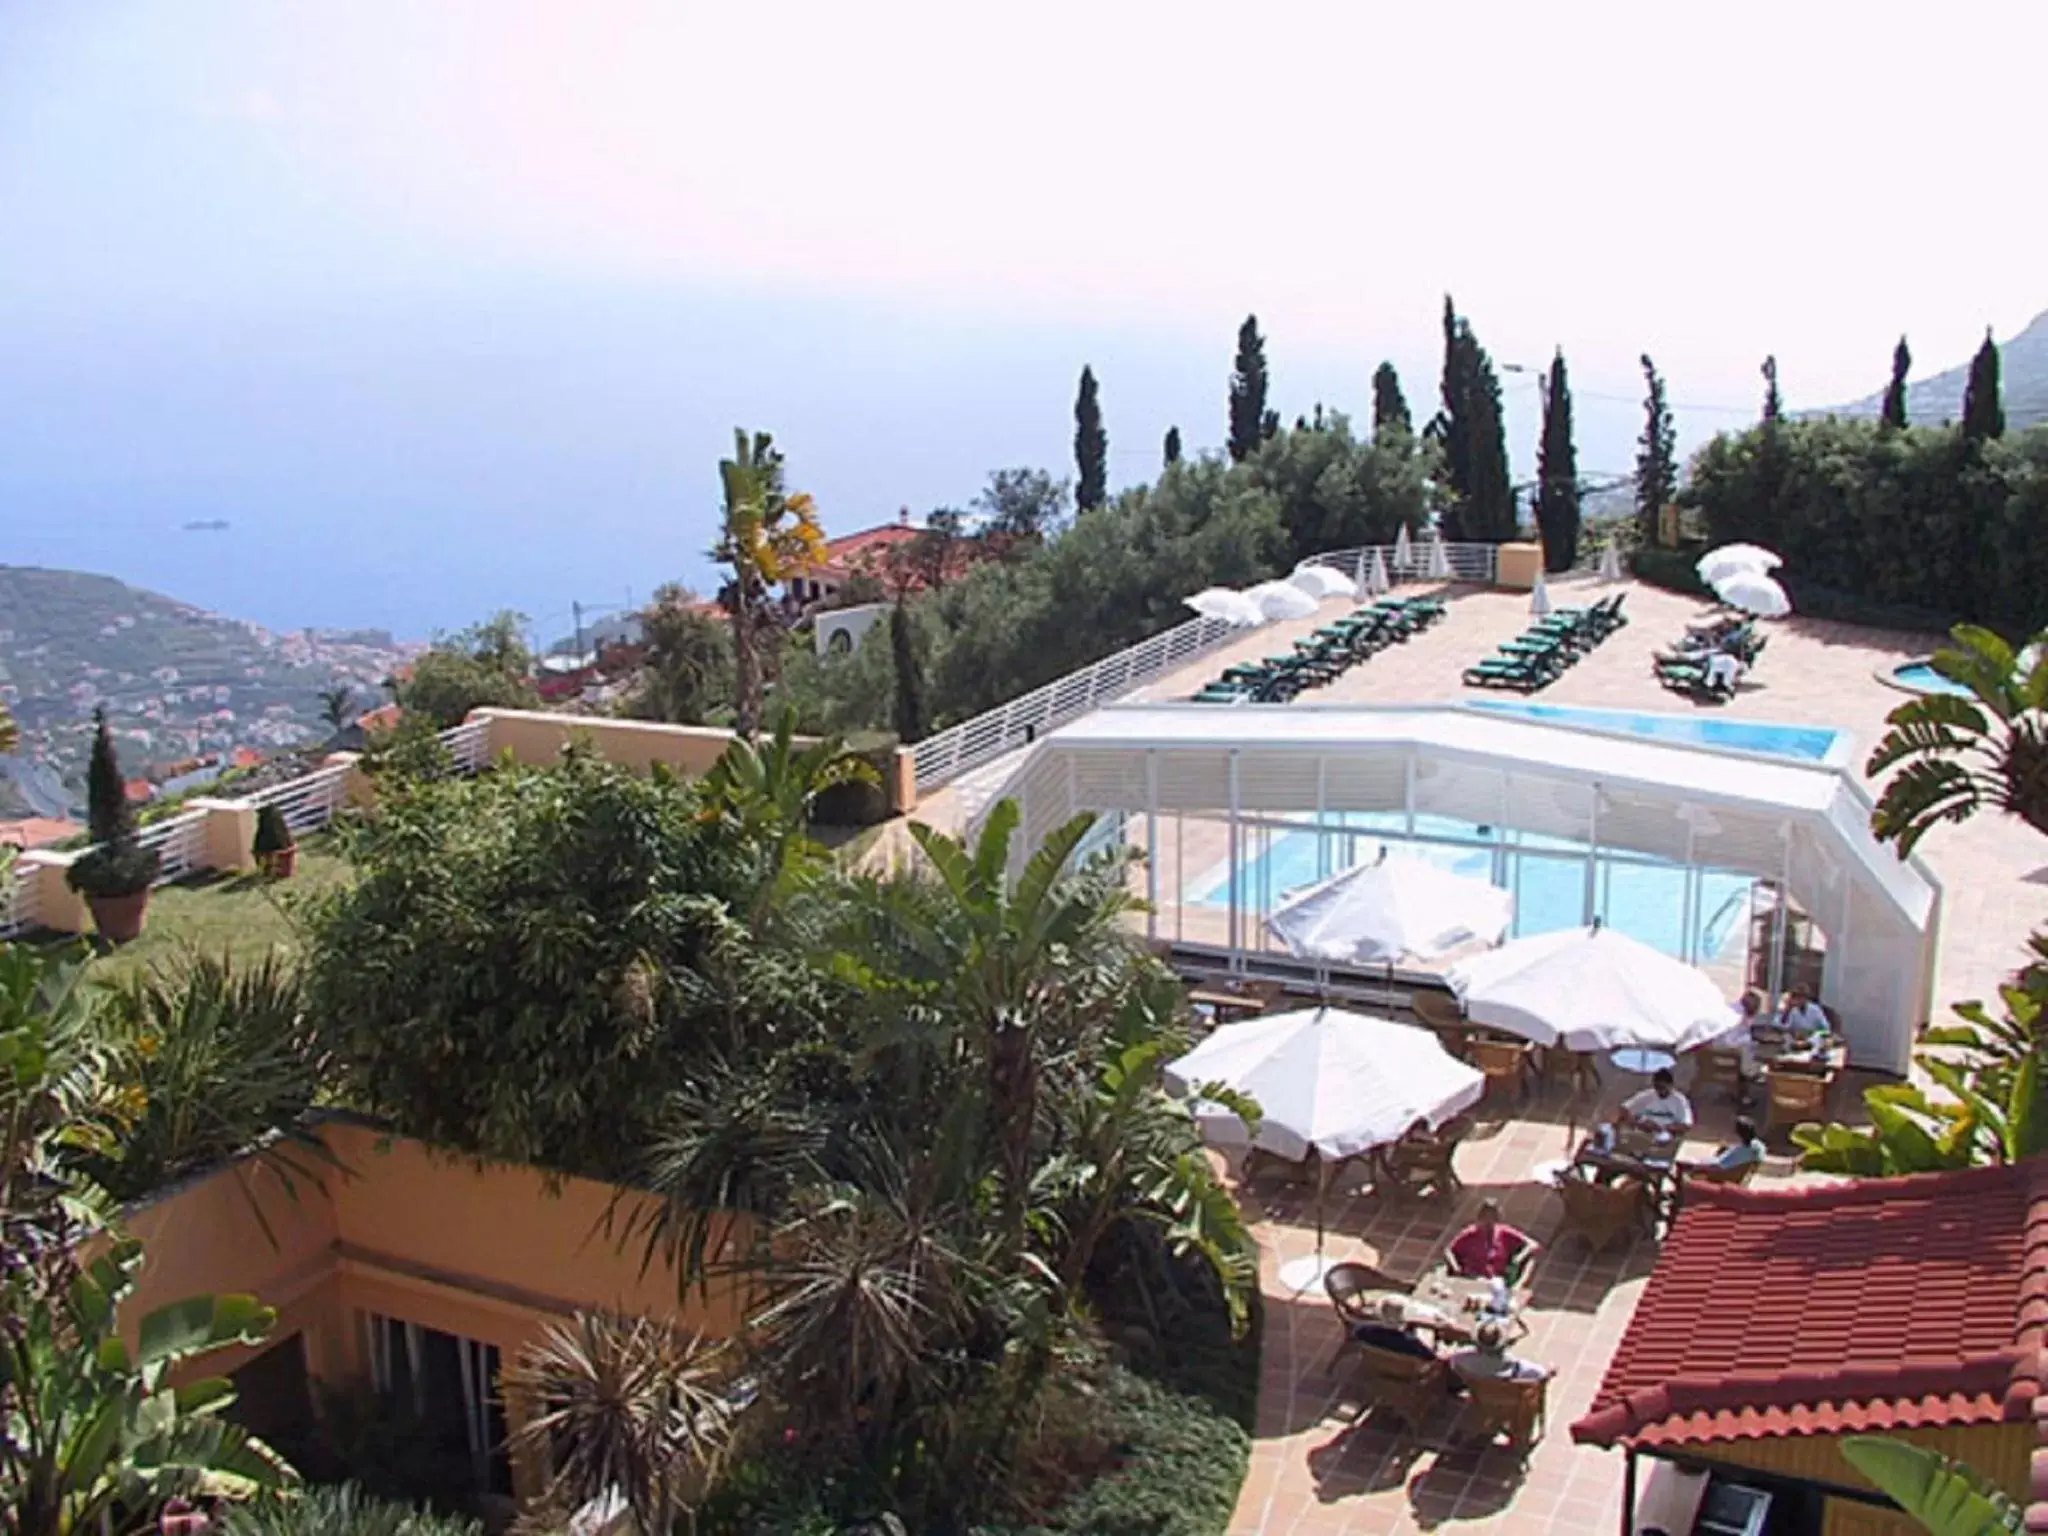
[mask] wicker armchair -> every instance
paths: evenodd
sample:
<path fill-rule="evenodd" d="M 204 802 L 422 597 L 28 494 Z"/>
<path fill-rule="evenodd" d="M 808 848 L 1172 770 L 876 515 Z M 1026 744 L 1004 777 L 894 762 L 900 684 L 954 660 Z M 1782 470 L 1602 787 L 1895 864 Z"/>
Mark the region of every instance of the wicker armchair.
<path fill-rule="evenodd" d="M 1518 1100 L 1527 1096 L 1530 1078 L 1534 1071 L 1534 1048 L 1529 1041 L 1486 1035 L 1476 1035 L 1469 1041 L 1470 1059 L 1486 1076 L 1488 1097 L 1497 1087 L 1506 1085 Z"/>
<path fill-rule="evenodd" d="M 1489 1443 L 1504 1433 L 1511 1447 L 1526 1458 L 1542 1434 L 1546 1420 L 1548 1378 L 1517 1379 L 1470 1376 L 1464 1378 L 1473 1415 L 1477 1418 L 1480 1436 Z"/>
<path fill-rule="evenodd" d="M 1357 1345 L 1358 1375 L 1371 1394 L 1373 1408 L 1383 1410 L 1407 1431 L 1420 1436 L 1426 1429 L 1430 1418 L 1448 1399 L 1450 1367 L 1443 1358 L 1425 1359 L 1367 1345 Z"/>
<path fill-rule="evenodd" d="M 1694 1094 L 1701 1098 L 1710 1092 L 1725 1093 L 1730 1100 L 1738 1105 L 1746 1104 L 1749 1096 L 1749 1084 L 1743 1073 L 1743 1054 L 1737 1049 L 1706 1046 L 1695 1052 Z"/>
<path fill-rule="evenodd" d="M 1655 1218 L 1647 1186 L 1640 1180 L 1623 1175 L 1607 1183 L 1565 1176 L 1557 1186 L 1565 1208 L 1565 1217 L 1553 1245 L 1558 1247 L 1568 1236 L 1579 1236 L 1593 1253 L 1603 1252 L 1618 1241 L 1630 1241 Z"/>
<path fill-rule="evenodd" d="M 1407 1288 L 1374 1266 L 1352 1261 L 1334 1265 L 1324 1277 L 1325 1289 L 1339 1317 L 1348 1326 L 1351 1322 L 1376 1321 L 1376 1315 L 1362 1304 L 1360 1297 L 1373 1292 L 1403 1291 Z"/>
<path fill-rule="evenodd" d="M 1453 1165 L 1456 1148 L 1470 1129 L 1470 1121 L 1461 1116 L 1432 1132 L 1420 1124 L 1395 1142 L 1379 1149 L 1375 1179 L 1375 1188 L 1388 1199 L 1409 1199 L 1454 1198 L 1464 1187 Z"/>

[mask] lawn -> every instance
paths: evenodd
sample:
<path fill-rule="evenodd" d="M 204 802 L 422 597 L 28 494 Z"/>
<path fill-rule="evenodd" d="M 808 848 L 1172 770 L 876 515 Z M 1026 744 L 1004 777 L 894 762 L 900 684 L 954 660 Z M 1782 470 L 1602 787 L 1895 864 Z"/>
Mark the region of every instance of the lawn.
<path fill-rule="evenodd" d="M 349 866 L 321 837 L 301 842 L 295 877 L 286 882 L 270 882 L 252 874 L 226 874 L 160 887 L 152 895 L 144 934 L 128 946 L 102 953 L 93 963 L 93 974 L 103 980 L 119 980 L 153 966 L 197 952 L 227 953 L 238 960 L 256 961 L 281 949 L 293 949 L 299 941 L 292 908 L 309 893 L 329 889 L 346 878 Z"/>

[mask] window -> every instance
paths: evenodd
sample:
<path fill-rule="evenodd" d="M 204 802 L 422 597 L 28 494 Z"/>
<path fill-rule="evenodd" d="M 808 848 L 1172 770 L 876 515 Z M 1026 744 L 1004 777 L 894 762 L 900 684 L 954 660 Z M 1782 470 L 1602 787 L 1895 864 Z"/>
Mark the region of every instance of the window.
<path fill-rule="evenodd" d="M 510 1495 L 512 1488 L 503 1405 L 497 1394 L 501 1352 L 493 1345 L 377 1314 L 364 1314 L 372 1383 L 378 1393 L 417 1416 L 423 1428 L 449 1458 L 466 1460 L 470 1485 L 482 1492 Z"/>
<path fill-rule="evenodd" d="M 311 1387 L 303 1335 L 296 1333 L 270 1346 L 229 1375 L 237 1396 L 223 1414 L 297 1466 L 304 1466 L 315 1441 Z"/>

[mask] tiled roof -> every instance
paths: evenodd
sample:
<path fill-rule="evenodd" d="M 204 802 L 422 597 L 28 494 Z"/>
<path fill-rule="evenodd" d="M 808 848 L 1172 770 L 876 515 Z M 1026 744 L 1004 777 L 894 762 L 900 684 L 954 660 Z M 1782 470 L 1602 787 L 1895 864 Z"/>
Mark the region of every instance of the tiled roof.
<path fill-rule="evenodd" d="M 1937 1174 L 1819 1184 L 1783 1191 L 1694 1186 L 1589 1411 L 1571 1429 L 1578 1442 L 1671 1446 L 1762 1437 L 2033 1420 L 2048 1313 L 2048 1161 Z"/>
<path fill-rule="evenodd" d="M 86 828 L 72 821 L 56 818 L 31 817 L 0 822 L 0 846 L 24 849 L 41 847 L 66 840 L 83 832 Z"/>

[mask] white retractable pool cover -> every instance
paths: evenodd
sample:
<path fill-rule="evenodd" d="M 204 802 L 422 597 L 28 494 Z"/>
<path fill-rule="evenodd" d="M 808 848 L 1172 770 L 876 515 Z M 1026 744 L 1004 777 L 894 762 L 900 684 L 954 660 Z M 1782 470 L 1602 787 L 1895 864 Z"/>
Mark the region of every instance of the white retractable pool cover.
<path fill-rule="evenodd" d="M 1021 804 L 1020 856 L 1077 812 L 1225 817 L 1392 811 L 1451 818 L 1781 882 L 1827 936 L 1824 1000 L 1840 1012 L 1853 1062 L 1903 1074 L 1915 1031 L 1930 1015 L 1941 901 L 1939 884 L 1919 860 L 1903 860 L 1869 833 L 1870 799 L 1844 767 L 1604 733 L 1460 706 L 1230 706 L 1138 704 L 1105 707 L 1052 733 L 1033 748 L 1001 793 Z"/>

